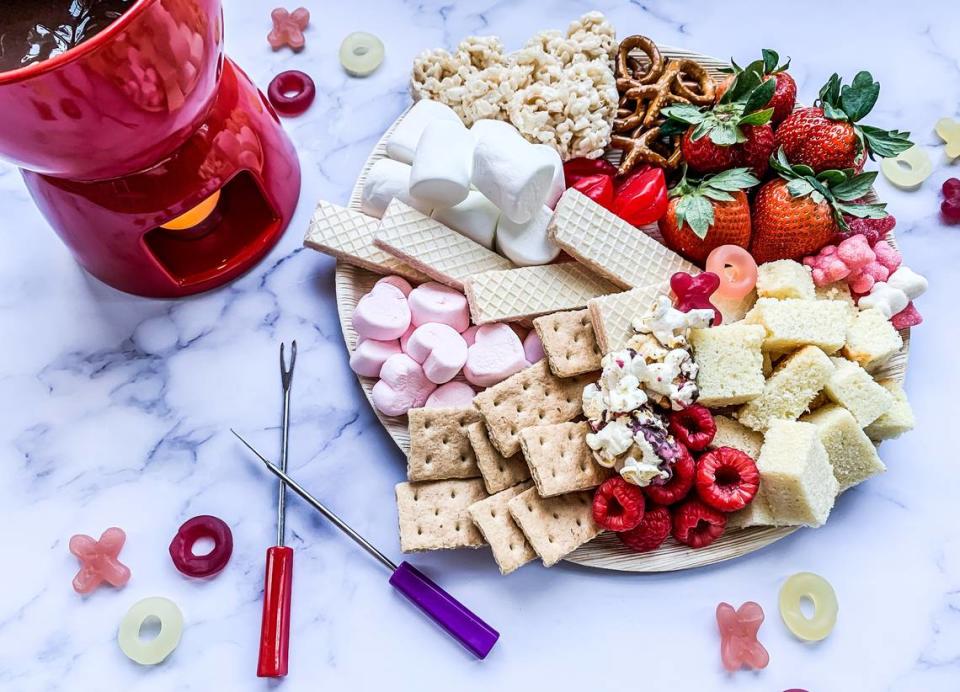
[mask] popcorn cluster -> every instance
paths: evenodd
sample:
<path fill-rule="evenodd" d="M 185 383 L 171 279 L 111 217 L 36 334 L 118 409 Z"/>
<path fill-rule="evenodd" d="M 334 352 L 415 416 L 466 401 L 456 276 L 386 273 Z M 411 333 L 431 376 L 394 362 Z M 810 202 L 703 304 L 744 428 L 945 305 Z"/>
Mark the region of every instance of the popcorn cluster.
<path fill-rule="evenodd" d="M 454 53 L 441 49 L 424 52 L 414 60 L 412 87 L 414 98 L 435 100 L 450 106 L 468 126 L 479 119 L 498 119 L 511 122 L 528 140 L 553 146 L 564 160 L 580 157 L 599 158 L 611 138 L 611 124 L 618 105 L 618 97 L 613 68 L 613 59 L 617 46 L 614 29 L 600 12 L 590 12 L 571 23 L 565 35 L 558 31 L 543 31 L 531 38 L 523 49 L 504 55 L 502 42 L 496 37 L 468 37 L 461 42 Z"/>

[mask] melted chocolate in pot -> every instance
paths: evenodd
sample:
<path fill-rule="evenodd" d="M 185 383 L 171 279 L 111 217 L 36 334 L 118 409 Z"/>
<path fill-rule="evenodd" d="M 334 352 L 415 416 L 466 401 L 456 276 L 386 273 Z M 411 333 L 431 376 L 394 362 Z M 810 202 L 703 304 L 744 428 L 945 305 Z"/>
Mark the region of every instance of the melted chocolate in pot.
<path fill-rule="evenodd" d="M 119 17 L 133 4 L 136 0 L 0 0 L 0 72 L 14 69 L 50 58 L 65 52 L 103 30 Z"/>

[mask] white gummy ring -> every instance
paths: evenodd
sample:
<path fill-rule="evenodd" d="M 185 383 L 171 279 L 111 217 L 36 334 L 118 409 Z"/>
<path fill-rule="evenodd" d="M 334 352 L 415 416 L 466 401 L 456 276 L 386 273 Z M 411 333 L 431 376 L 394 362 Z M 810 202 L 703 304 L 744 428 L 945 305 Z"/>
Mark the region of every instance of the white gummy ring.
<path fill-rule="evenodd" d="M 118 632 L 118 642 L 121 649 L 130 659 L 142 665 L 154 665 L 161 662 L 171 654 L 179 643 L 183 628 L 183 618 L 181 612 L 174 602 L 162 597 L 148 597 L 134 604 L 121 621 Z M 140 639 L 140 630 L 145 621 L 152 616 L 160 620 L 160 630 L 156 637 L 151 640 Z"/>
<path fill-rule="evenodd" d="M 364 77 L 372 73 L 382 64 L 384 57 L 384 45 L 378 37 L 365 32 L 355 32 L 348 35 L 342 42 L 339 53 L 339 58 L 342 66 L 351 76 Z"/>

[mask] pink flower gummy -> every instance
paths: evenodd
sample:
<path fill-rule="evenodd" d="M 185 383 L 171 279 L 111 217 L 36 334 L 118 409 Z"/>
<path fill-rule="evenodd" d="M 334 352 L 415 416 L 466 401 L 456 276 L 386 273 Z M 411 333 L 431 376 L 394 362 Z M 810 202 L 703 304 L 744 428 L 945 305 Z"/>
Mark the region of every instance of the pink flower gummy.
<path fill-rule="evenodd" d="M 73 588 L 77 593 L 86 594 L 96 589 L 101 583 L 106 582 L 116 587 L 124 586 L 129 580 L 131 575 L 129 568 L 118 561 L 118 555 L 125 542 L 125 532 L 121 529 L 114 526 L 104 531 L 98 541 L 87 535 L 79 534 L 72 536 L 69 542 L 69 551 L 80 560 L 81 567 L 73 580 Z"/>
<path fill-rule="evenodd" d="M 310 16 L 309 10 L 302 7 L 295 9 L 292 13 L 284 8 L 278 7 L 271 11 L 271 17 L 273 24 L 273 28 L 266 38 L 274 51 L 278 50 L 285 45 L 298 52 L 305 47 L 305 38 L 303 32 L 308 27 Z"/>
<path fill-rule="evenodd" d="M 732 673 L 743 667 L 751 669 L 763 669 L 769 664 L 769 655 L 766 649 L 758 640 L 758 631 L 764 620 L 764 612 L 760 605 L 752 601 L 745 603 L 735 610 L 732 605 L 722 602 L 717 606 L 716 617 L 721 639 L 721 657 L 724 667 Z"/>

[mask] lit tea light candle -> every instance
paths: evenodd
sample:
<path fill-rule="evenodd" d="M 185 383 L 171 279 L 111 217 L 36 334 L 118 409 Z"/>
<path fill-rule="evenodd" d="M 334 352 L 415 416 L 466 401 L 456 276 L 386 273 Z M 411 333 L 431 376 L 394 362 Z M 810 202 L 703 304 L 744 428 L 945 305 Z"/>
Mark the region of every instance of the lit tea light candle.
<path fill-rule="evenodd" d="M 218 190 L 194 207 L 164 224 L 159 227 L 175 231 L 186 230 L 194 227 L 206 220 L 216 207 L 220 197 L 220 190 Z"/>

